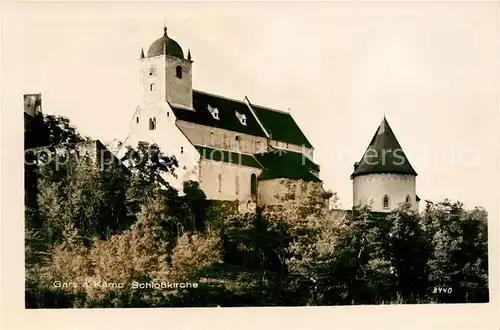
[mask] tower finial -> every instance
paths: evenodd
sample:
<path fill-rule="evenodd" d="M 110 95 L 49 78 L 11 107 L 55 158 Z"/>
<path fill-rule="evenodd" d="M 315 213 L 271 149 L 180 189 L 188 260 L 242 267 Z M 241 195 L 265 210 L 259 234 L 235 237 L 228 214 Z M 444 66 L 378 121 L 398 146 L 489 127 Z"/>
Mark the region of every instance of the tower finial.
<path fill-rule="evenodd" d="M 191 61 L 191 56 L 190 49 L 188 49 L 188 52 L 187 59 Z"/>
<path fill-rule="evenodd" d="M 141 51 L 140 58 L 143 59 L 144 59 L 145 56 L 143 47 L 141 47 Z"/>
<path fill-rule="evenodd" d="M 163 27 L 164 32 L 164 36 L 167 36 L 167 28 L 165 24 L 164 25 L 164 29 Z"/>

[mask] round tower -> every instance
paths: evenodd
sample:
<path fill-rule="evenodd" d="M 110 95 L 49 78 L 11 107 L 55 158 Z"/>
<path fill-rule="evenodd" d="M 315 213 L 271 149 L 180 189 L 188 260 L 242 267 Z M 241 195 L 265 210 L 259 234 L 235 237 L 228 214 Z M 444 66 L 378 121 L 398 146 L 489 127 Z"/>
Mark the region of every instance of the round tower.
<path fill-rule="evenodd" d="M 404 203 L 409 203 L 414 210 L 418 210 L 419 197 L 416 194 L 416 178 L 417 174 L 408 160 L 386 119 L 385 115 L 362 158 L 361 161 L 354 164 L 354 171 L 351 176 L 353 183 L 353 207 L 366 206 L 371 206 L 371 210 L 375 212 L 389 212 Z"/>

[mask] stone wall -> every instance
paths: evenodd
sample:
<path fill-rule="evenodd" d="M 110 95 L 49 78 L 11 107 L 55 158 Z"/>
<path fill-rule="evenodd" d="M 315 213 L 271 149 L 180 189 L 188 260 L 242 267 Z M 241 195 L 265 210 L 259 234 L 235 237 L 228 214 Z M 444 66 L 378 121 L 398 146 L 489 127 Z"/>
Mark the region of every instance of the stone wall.
<path fill-rule="evenodd" d="M 258 203 L 268 205 L 281 205 L 284 199 L 294 199 L 299 198 L 308 192 L 321 186 L 321 183 L 317 182 L 305 182 L 301 180 L 295 180 L 278 178 L 280 179 L 275 179 L 258 181 Z"/>

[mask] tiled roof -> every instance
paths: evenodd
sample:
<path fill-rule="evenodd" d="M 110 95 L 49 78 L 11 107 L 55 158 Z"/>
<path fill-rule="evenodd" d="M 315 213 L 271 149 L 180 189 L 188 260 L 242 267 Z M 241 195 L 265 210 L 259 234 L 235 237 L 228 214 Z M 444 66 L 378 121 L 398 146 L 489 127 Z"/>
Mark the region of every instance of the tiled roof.
<path fill-rule="evenodd" d="M 255 157 L 265 168 L 265 169 L 258 178 L 260 180 L 265 180 L 281 178 L 296 179 L 300 179 L 306 181 L 310 181 L 321 182 L 321 180 L 309 171 L 317 169 L 317 165 L 312 162 L 307 162 L 303 163 L 301 156 L 297 157 L 297 153 L 280 150 L 260 154 L 256 154 Z"/>
<path fill-rule="evenodd" d="M 262 169 L 262 167 L 256 159 L 251 155 L 246 154 L 242 154 L 225 150 L 215 149 L 209 147 L 196 145 L 195 147 L 203 159 L 207 159 L 246 166 L 258 168 Z"/>
<path fill-rule="evenodd" d="M 394 134 L 385 117 L 378 128 L 362 158 L 360 162 L 355 165 L 355 169 L 350 178 L 360 175 L 375 173 L 396 173 L 418 175 L 409 162 Z"/>
<path fill-rule="evenodd" d="M 289 159 L 295 163 L 297 163 L 301 164 L 311 171 L 320 171 L 320 166 L 315 163 L 309 158 L 302 154 L 303 153 L 293 151 L 280 149 L 276 149 L 273 153 L 278 153 L 282 155 L 286 154 L 287 159 Z"/>
<path fill-rule="evenodd" d="M 299 179 L 306 181 L 311 181 L 320 182 L 322 181 L 310 172 L 312 170 L 317 170 L 318 166 L 309 160 L 302 163 L 302 158 L 301 154 L 281 150 L 254 155 L 237 153 L 219 149 L 196 145 L 195 147 L 203 159 L 207 159 L 257 168 L 264 170 L 258 178 L 260 180 L 264 180 L 280 178 Z"/>
<path fill-rule="evenodd" d="M 236 132 L 263 137 L 267 137 L 246 103 L 239 101 L 229 99 L 199 91 L 193 91 L 193 105 L 195 112 L 171 105 L 171 107 L 177 119 L 201 125 L 224 129 Z M 209 109 L 218 109 L 219 119 L 215 119 Z M 243 125 L 238 116 L 245 115 L 246 119 L 246 125 Z"/>
<path fill-rule="evenodd" d="M 312 148 L 312 146 L 292 117 L 289 113 L 284 112 L 250 104 L 255 116 L 245 102 L 230 99 L 195 90 L 193 92 L 193 107 L 195 111 L 190 111 L 172 104 L 170 105 L 177 119 L 201 125 L 224 129 L 236 132 L 263 137 L 267 137 L 266 131 L 270 136 L 274 140 Z M 217 108 L 219 120 L 213 117 L 212 113 Z M 242 114 L 246 119 L 246 125 L 243 125 L 241 119 Z M 254 117 L 257 116 L 258 120 Z M 261 128 L 264 127 L 265 131 Z"/>
<path fill-rule="evenodd" d="M 271 135 L 271 139 L 302 146 L 303 145 L 308 148 L 312 148 L 311 144 L 296 123 L 292 116 L 288 113 L 263 107 L 257 105 L 251 104 L 252 109 L 254 110 L 257 116 L 266 130 Z"/>

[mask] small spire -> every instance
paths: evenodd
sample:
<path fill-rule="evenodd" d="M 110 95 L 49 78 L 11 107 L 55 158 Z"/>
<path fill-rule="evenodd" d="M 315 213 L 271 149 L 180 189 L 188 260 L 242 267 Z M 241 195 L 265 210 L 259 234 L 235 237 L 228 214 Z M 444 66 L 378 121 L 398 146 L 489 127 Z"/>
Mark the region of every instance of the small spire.
<path fill-rule="evenodd" d="M 143 47 L 141 47 L 141 52 L 140 57 L 142 60 L 145 56 Z"/>
<path fill-rule="evenodd" d="M 167 34 L 167 28 L 168 27 L 164 26 L 164 35 L 166 38 Z"/>
<path fill-rule="evenodd" d="M 189 60 L 191 60 L 191 56 L 190 49 L 188 49 L 188 53 L 187 58 Z"/>

